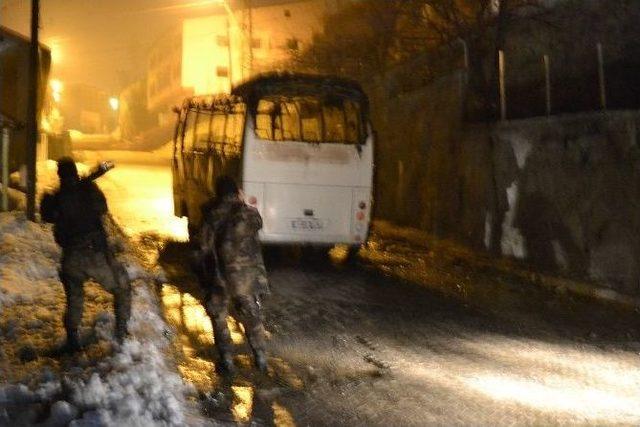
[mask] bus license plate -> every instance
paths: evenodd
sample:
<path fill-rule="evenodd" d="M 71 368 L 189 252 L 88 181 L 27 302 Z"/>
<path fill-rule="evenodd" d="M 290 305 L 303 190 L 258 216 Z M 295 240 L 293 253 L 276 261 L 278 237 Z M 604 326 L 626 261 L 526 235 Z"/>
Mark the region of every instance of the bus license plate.
<path fill-rule="evenodd" d="M 323 224 L 321 220 L 313 218 L 303 219 L 291 219 L 291 228 L 296 231 L 317 231 L 323 229 Z"/>

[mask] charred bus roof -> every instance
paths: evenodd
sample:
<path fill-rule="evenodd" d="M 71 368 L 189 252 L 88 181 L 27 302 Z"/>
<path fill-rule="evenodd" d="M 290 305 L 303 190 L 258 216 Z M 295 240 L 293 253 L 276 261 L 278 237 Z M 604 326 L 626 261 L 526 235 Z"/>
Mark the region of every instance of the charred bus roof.
<path fill-rule="evenodd" d="M 326 99 L 347 99 L 357 102 L 363 112 L 368 111 L 368 102 L 367 97 L 359 84 L 352 80 L 334 76 L 305 74 L 299 73 L 282 73 L 274 72 L 259 75 L 233 88 L 230 94 L 238 96 L 245 100 L 251 110 L 255 110 L 259 100 L 266 97 L 311 96 Z"/>
<path fill-rule="evenodd" d="M 184 100 L 182 107 L 183 110 L 202 110 L 216 112 L 230 112 L 235 110 L 243 103 L 242 99 L 234 95 L 221 94 L 219 95 L 203 95 L 190 97 Z"/>

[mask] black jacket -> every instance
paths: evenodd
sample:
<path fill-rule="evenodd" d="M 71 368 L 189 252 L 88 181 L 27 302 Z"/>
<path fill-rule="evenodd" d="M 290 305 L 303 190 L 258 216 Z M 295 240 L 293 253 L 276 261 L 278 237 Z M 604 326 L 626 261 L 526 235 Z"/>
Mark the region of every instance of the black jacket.
<path fill-rule="evenodd" d="M 42 220 L 54 224 L 54 236 L 57 243 L 63 248 L 89 246 L 99 249 L 106 249 L 107 245 L 106 235 L 102 221 L 102 217 L 107 211 L 107 203 L 104 195 L 94 182 L 84 180 L 78 180 L 71 182 L 63 183 L 58 191 L 52 194 L 46 194 L 41 201 L 40 212 Z"/>

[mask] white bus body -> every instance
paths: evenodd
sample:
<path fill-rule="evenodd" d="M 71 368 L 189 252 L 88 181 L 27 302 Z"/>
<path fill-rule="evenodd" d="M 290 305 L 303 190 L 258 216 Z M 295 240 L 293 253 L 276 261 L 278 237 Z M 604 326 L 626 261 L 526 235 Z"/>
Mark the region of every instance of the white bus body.
<path fill-rule="evenodd" d="M 262 76 L 242 85 L 239 90 L 227 99 L 223 97 L 188 99 L 180 110 L 175 139 L 173 168 L 175 213 L 179 216 L 188 216 L 191 231 L 199 226 L 201 205 L 213 195 L 213 186 L 216 177 L 225 174 L 235 177 L 243 189 L 245 201 L 258 209 L 263 219 L 263 228 L 260 235 L 264 243 L 285 244 L 292 243 L 361 245 L 367 239 L 371 215 L 374 160 L 374 134 L 368 118 L 366 96 L 355 83 L 333 78 L 289 74 Z"/>
<path fill-rule="evenodd" d="M 246 199 L 255 203 L 263 218 L 262 240 L 267 243 L 344 243 L 354 245 L 363 243 L 368 236 L 372 198 L 373 162 L 373 137 L 369 126 L 366 143 L 360 146 L 353 144 L 332 144 L 291 141 L 272 141 L 259 139 L 256 135 L 253 121 L 249 116 L 244 140 L 242 181 Z"/>

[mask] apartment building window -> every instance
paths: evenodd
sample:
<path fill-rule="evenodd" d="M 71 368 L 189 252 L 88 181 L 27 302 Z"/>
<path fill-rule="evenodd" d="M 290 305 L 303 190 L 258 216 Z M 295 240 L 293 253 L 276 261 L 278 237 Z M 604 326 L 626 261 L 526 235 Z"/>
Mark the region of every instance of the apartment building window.
<path fill-rule="evenodd" d="M 262 46 L 262 40 L 258 38 L 252 38 L 251 43 L 251 48 L 254 49 L 260 49 Z"/>
<path fill-rule="evenodd" d="M 223 47 L 228 47 L 229 45 L 229 39 L 227 36 L 219 35 L 216 37 L 217 45 Z"/>
<path fill-rule="evenodd" d="M 228 67 L 220 66 L 219 65 L 216 69 L 216 75 L 219 77 L 227 77 L 229 76 L 229 72 Z"/>
<path fill-rule="evenodd" d="M 284 9 L 284 16 L 288 18 L 291 18 L 291 11 L 288 9 Z"/>

